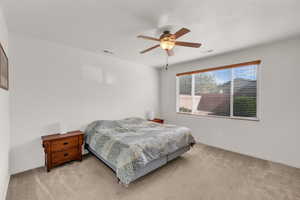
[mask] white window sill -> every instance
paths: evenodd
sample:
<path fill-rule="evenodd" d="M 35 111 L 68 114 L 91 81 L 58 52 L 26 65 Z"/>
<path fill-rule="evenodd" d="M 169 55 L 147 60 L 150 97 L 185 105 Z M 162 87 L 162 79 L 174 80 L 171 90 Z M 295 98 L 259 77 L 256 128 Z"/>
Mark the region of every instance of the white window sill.
<path fill-rule="evenodd" d="M 224 116 L 208 115 L 202 115 L 189 113 L 181 112 L 176 112 L 177 114 L 189 116 L 197 118 L 218 118 L 225 119 L 240 120 L 255 121 L 259 122 L 260 120 L 259 118 L 247 117 L 236 117 Z"/>

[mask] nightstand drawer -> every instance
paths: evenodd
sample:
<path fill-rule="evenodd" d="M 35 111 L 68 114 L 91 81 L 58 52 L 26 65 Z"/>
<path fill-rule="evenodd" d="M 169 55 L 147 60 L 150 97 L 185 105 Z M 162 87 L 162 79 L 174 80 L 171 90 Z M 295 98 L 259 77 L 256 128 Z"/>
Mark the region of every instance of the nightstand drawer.
<path fill-rule="evenodd" d="M 51 147 L 52 151 L 60 151 L 68 149 L 74 147 L 78 146 L 78 137 L 68 137 L 70 138 L 66 138 L 55 141 L 52 142 Z"/>
<path fill-rule="evenodd" d="M 55 151 L 52 155 L 52 161 L 54 165 L 55 163 L 55 165 L 63 163 L 71 160 L 76 159 L 76 158 L 78 155 L 78 148 L 72 148 L 67 150 L 56 152 Z"/>

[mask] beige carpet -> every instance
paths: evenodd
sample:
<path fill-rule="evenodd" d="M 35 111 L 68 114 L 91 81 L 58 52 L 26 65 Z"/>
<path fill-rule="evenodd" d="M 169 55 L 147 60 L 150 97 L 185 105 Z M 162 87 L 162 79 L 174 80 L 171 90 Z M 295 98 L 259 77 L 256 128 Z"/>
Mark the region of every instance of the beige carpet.
<path fill-rule="evenodd" d="M 86 156 L 82 162 L 73 162 L 57 168 L 47 173 L 43 167 L 12 176 L 9 186 L 7 200 L 103 200 L 203 200 L 263 200 L 267 199 L 274 200 L 293 200 L 300 199 L 300 169 L 293 168 L 249 157 L 203 145 L 196 145 L 193 149 L 182 157 L 129 185 L 128 189 L 118 184 L 113 172 L 95 158 L 91 156 Z"/>

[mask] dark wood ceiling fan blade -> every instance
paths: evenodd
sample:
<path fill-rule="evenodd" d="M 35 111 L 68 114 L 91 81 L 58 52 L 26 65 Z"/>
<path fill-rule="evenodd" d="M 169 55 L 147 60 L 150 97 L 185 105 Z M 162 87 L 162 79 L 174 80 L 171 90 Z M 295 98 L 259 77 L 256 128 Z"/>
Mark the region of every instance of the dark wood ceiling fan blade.
<path fill-rule="evenodd" d="M 171 48 L 171 50 L 166 50 L 166 51 L 169 57 L 170 56 L 174 56 L 174 52 Z"/>
<path fill-rule="evenodd" d="M 191 47 L 196 48 L 198 48 L 202 45 L 199 43 L 194 43 L 186 42 L 176 41 L 175 44 L 179 46 Z"/>
<path fill-rule="evenodd" d="M 136 36 L 139 38 L 141 38 L 149 40 L 160 41 L 159 39 L 152 37 L 141 35 Z"/>
<path fill-rule="evenodd" d="M 183 28 L 181 29 L 174 34 L 176 39 L 188 33 L 189 31 L 190 33 L 190 30 L 186 28 Z"/>
<path fill-rule="evenodd" d="M 160 46 L 161 45 L 156 45 L 140 52 L 142 54 L 152 50 Z"/>

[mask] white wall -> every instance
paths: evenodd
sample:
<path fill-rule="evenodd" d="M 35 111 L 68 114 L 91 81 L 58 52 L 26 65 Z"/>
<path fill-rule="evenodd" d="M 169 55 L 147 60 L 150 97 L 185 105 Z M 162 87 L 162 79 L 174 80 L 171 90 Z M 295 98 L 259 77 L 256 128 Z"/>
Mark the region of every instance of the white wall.
<path fill-rule="evenodd" d="M 299 77 L 300 71 L 300 37 L 279 42 L 208 58 L 171 66 L 167 72 L 161 72 L 161 79 L 162 86 L 161 91 L 161 114 L 169 123 L 173 123 L 190 127 L 199 142 L 229 150 L 287 164 L 296 167 L 300 167 L 300 110 L 300 88 L 299 90 L 300 81 Z M 175 94 L 175 75 L 177 73 L 244 62 L 258 59 L 262 60 L 261 69 L 261 121 L 257 122 L 253 121 L 248 121 L 216 118 L 212 118 L 189 116 L 176 113 L 175 105 L 176 101 Z"/>
<path fill-rule="evenodd" d="M 8 184 L 9 180 L 9 142 L 10 133 L 9 127 L 10 129 L 9 112 L 9 92 L 0 88 L 0 200 L 5 199 Z M 0 5 L 0 41 L 3 47 L 7 53 L 8 54 L 7 50 L 8 44 L 8 38 L 7 27 L 5 21 L 4 15 Z"/>
<path fill-rule="evenodd" d="M 135 116 L 144 117 L 147 110 L 153 110 L 158 114 L 159 88 L 159 72 L 155 69 L 121 60 L 111 55 L 98 54 L 45 41 L 10 33 L 11 45 L 12 78 L 11 89 L 11 121 L 12 125 L 11 158 L 11 172 L 15 173 L 44 165 L 43 151 L 40 136 L 58 132 L 62 129 L 74 130 L 82 128 L 93 120 L 106 119 L 118 119 Z"/>

